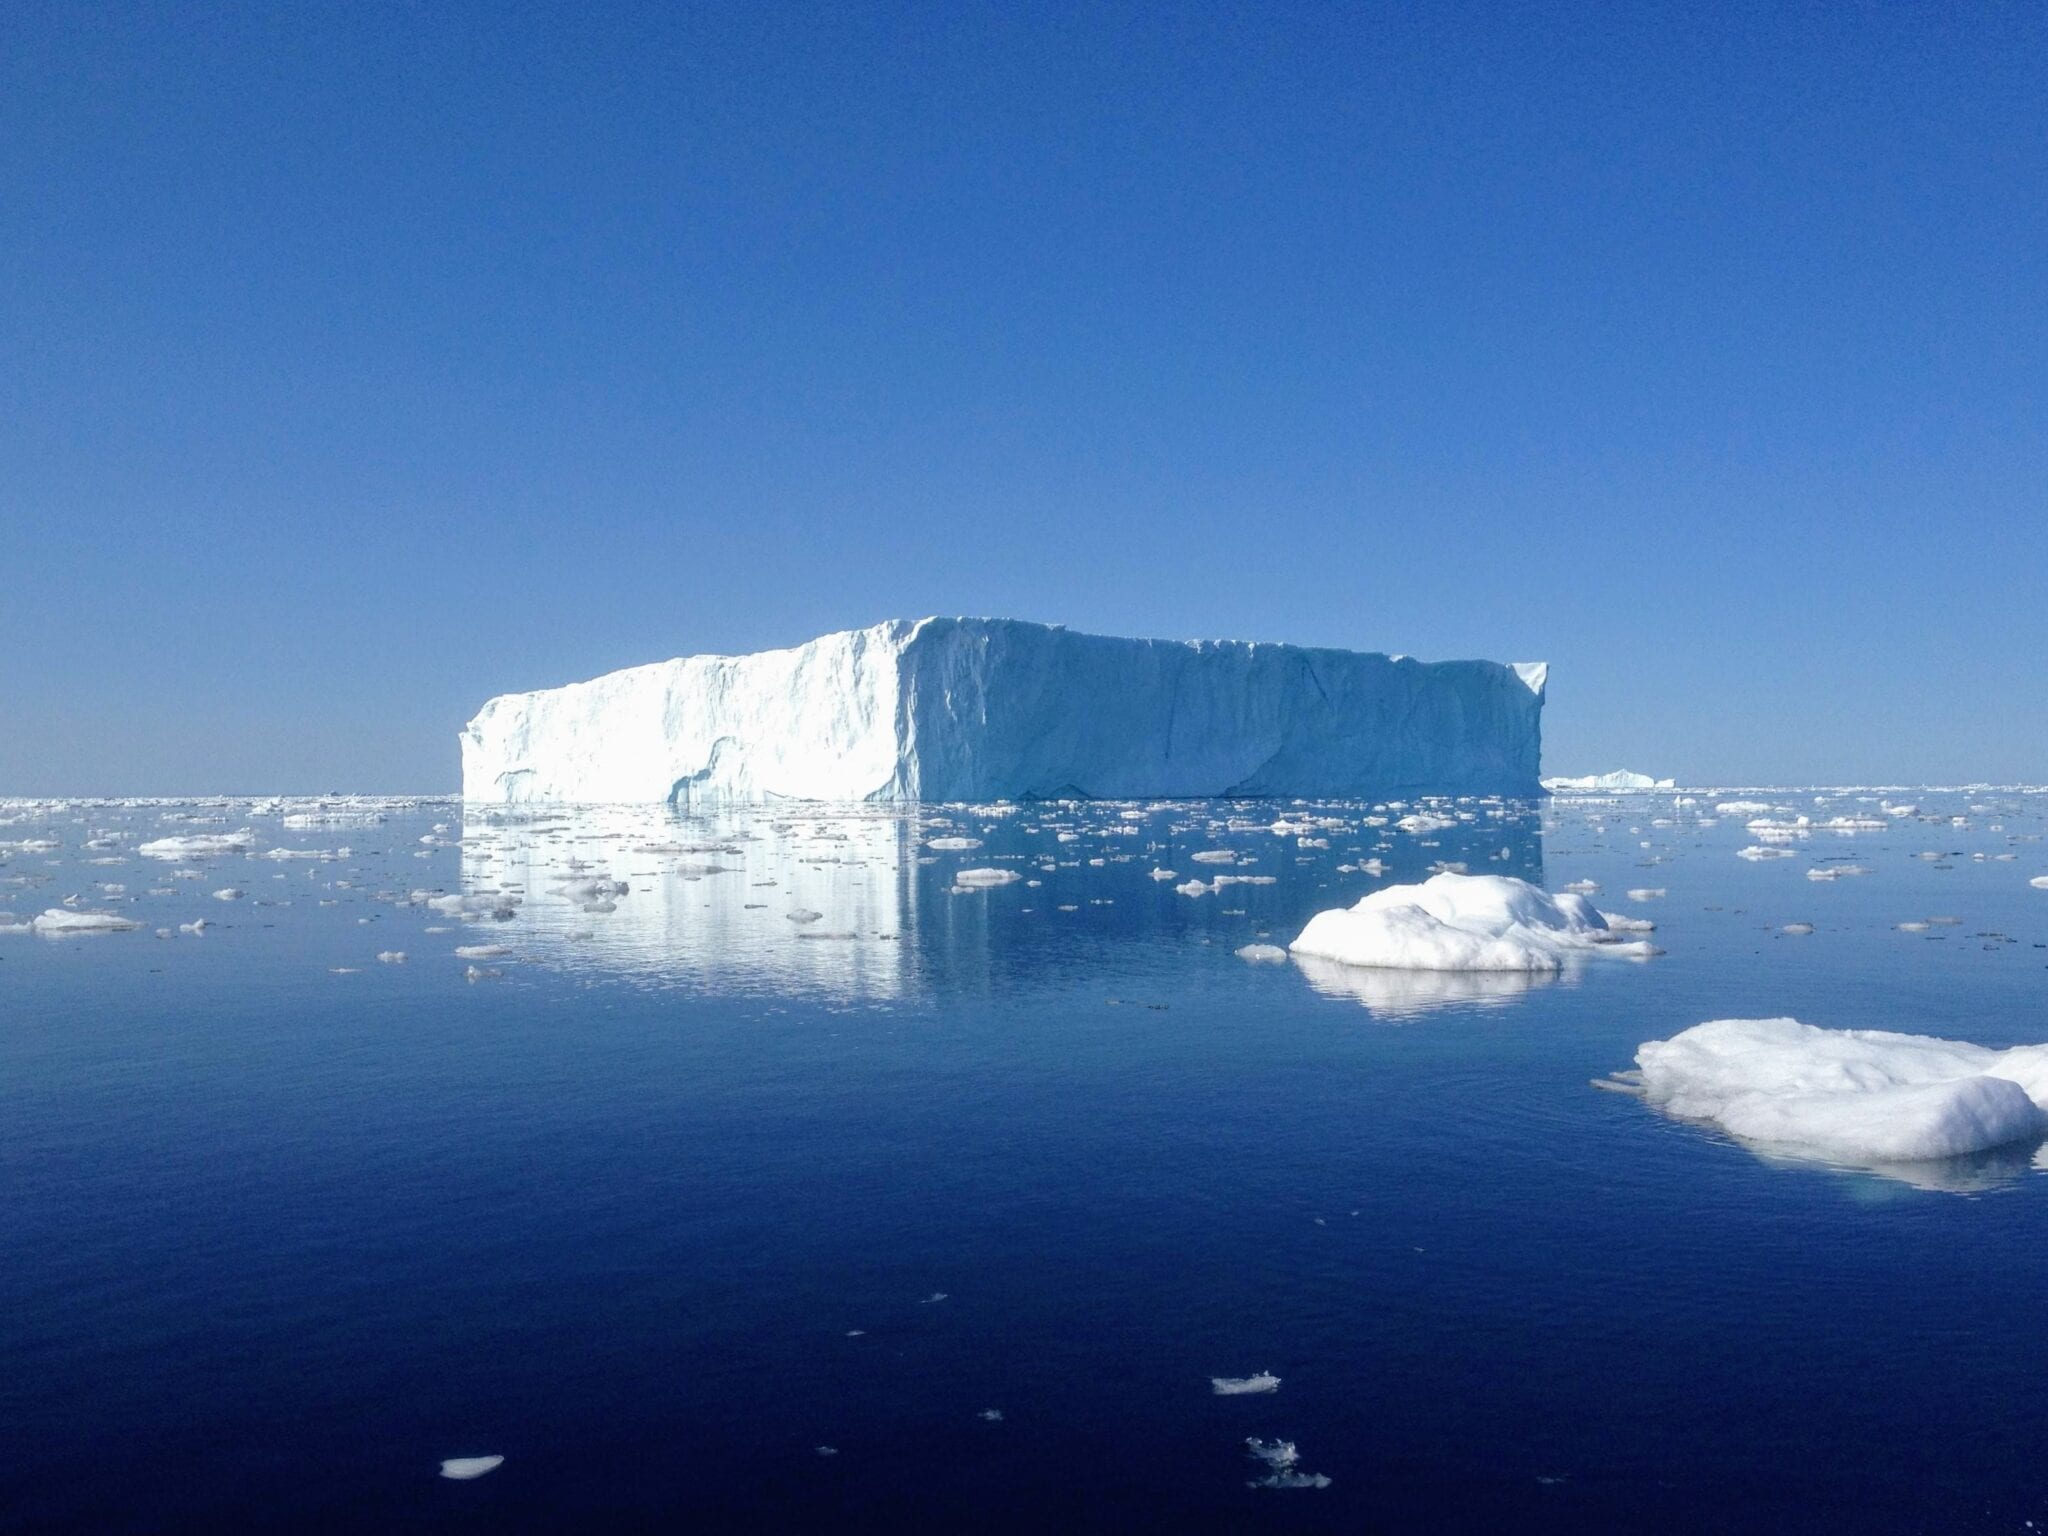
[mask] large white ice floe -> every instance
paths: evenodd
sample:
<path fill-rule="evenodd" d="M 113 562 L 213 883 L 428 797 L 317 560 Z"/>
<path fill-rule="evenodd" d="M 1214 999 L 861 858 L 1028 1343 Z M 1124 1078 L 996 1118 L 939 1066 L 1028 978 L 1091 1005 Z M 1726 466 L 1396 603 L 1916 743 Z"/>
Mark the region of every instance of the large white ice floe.
<path fill-rule="evenodd" d="M 585 683 L 490 699 L 461 733 L 464 795 L 469 801 L 694 802 L 730 799 L 987 801 L 1005 799 L 1255 796 L 1384 796 L 1416 792 L 1536 794 L 1545 666 L 1474 661 L 1423 663 L 1412 658 L 1264 643 L 1119 639 L 1012 620 L 929 618 L 828 635 L 799 647 L 738 657 L 698 656 L 627 669 Z"/>
<path fill-rule="evenodd" d="M 63 935 L 131 931 L 141 927 L 141 923 L 111 913 L 63 908 L 52 908 L 30 920 L 27 926 L 38 935 Z"/>
<path fill-rule="evenodd" d="M 1553 895 L 1519 878 L 1445 872 L 1416 885 L 1392 885 L 1370 893 L 1352 907 L 1327 910 L 1313 917 L 1290 947 L 1292 954 L 1360 967 L 1421 971 L 1547 973 L 1559 971 L 1567 960 L 1596 951 L 1640 957 L 1655 953 L 1647 941 L 1623 941 L 1586 897 L 1568 892 Z"/>
<path fill-rule="evenodd" d="M 249 851 L 254 845 L 254 832 L 247 828 L 234 832 L 167 836 L 142 843 L 136 850 L 142 856 L 159 859 L 176 860 Z"/>
<path fill-rule="evenodd" d="M 1646 1042 L 1637 1052 L 1638 1074 L 1624 1074 L 1624 1085 L 1637 1087 L 1646 1101 L 1678 1117 L 1714 1124 L 1742 1141 L 1770 1150 L 1854 1164 L 1926 1162 L 1978 1153 L 2048 1135 L 2048 1045 L 2028 1045 L 2002 1050 L 1928 1036 L 1869 1030 L 1818 1028 L 1790 1018 L 1717 1020 L 1694 1026 L 1666 1040 Z"/>

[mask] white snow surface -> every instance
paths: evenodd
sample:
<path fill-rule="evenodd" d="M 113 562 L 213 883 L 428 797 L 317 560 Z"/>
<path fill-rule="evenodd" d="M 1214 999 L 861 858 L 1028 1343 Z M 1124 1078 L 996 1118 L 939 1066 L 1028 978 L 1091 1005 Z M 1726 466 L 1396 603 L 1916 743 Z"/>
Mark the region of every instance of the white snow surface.
<path fill-rule="evenodd" d="M 832 634 L 795 648 L 737 657 L 697 656 L 632 668 L 580 684 L 490 699 L 461 732 L 464 798 L 474 802 L 690 802 L 781 798 L 858 801 L 1260 796 L 1380 796 L 1417 793 L 1536 794 L 1546 666 L 1472 661 L 1423 663 L 1410 658 L 1258 642 L 1126 640 L 1014 620 L 927 618 Z"/>
<path fill-rule="evenodd" d="M 1553 895 L 1519 878 L 1444 872 L 1418 884 L 1389 886 L 1369 894 L 1352 907 L 1327 910 L 1313 917 L 1290 947 L 1292 953 L 1361 967 L 1464 972 L 1556 972 L 1570 958 L 1600 949 L 1639 957 L 1654 952 L 1646 942 L 1621 942 L 1587 897 L 1569 892 Z"/>
<path fill-rule="evenodd" d="M 1791 1018 L 1713 1020 L 1641 1046 L 1636 1056 L 1645 1100 L 1679 1117 L 1713 1123 L 1744 1141 L 1854 1164 L 1931 1161 L 1983 1151 L 2048 1134 L 2048 1044 L 2000 1050 L 1923 1035 L 1810 1026 Z"/>

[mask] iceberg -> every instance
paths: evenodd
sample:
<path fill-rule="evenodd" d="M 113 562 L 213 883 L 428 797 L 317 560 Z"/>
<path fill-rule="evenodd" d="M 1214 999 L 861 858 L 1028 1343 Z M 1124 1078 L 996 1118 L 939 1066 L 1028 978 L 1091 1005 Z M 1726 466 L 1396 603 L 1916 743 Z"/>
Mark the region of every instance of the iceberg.
<path fill-rule="evenodd" d="M 460 733 L 464 798 L 470 802 L 694 803 L 738 800 L 925 801 L 1246 797 L 1386 798 L 1423 793 L 1536 796 L 1545 665 L 1442 661 L 1266 643 L 1119 639 L 1013 620 L 925 618 L 833 634 L 789 650 L 664 661 L 557 688 L 489 700 Z"/>
<path fill-rule="evenodd" d="M 1676 789 L 1675 780 L 1670 778 L 1656 779 L 1651 776 L 1627 770 L 1617 770 L 1603 774 L 1575 777 L 1546 777 L 1542 782 L 1544 788 L 1553 791 L 1627 791 Z"/>

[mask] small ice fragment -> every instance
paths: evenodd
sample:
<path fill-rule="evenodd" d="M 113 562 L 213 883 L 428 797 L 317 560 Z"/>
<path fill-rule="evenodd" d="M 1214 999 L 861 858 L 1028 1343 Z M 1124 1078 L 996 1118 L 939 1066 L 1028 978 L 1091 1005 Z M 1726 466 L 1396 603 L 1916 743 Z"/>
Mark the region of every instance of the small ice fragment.
<path fill-rule="evenodd" d="M 403 951 L 388 950 L 378 952 L 376 957 L 379 962 L 389 965 L 403 964 L 407 962 L 407 954 Z"/>
<path fill-rule="evenodd" d="M 991 1423 L 1003 1421 L 1004 1416 L 1002 1410 L 994 1408 L 981 1410 L 978 1416 L 983 1420 Z"/>
<path fill-rule="evenodd" d="M 806 924 L 819 921 L 823 914 L 814 910 L 803 908 L 799 908 L 787 914 L 787 920 L 800 924 Z"/>
<path fill-rule="evenodd" d="M 1255 964 L 1285 963 L 1288 953 L 1282 947 L 1266 943 L 1254 943 L 1242 946 L 1234 952 L 1237 958 Z"/>
<path fill-rule="evenodd" d="M 1780 926 L 1779 932 L 1787 935 L 1796 936 L 1811 935 L 1814 931 L 1814 925 L 1807 922 L 1792 922 Z"/>
<path fill-rule="evenodd" d="M 1013 870 L 990 868 L 963 869 L 955 875 L 956 884 L 965 887 L 984 887 L 1004 885 L 1022 879 L 1021 873 Z"/>
<path fill-rule="evenodd" d="M 1277 1391 L 1282 1381 L 1277 1375 L 1263 1371 L 1247 1377 L 1237 1378 L 1211 1377 L 1213 1393 L 1217 1395 L 1236 1395 L 1267 1394 Z"/>
<path fill-rule="evenodd" d="M 244 893 L 240 888 L 226 887 L 211 893 L 214 899 L 226 902 L 242 899 Z"/>
<path fill-rule="evenodd" d="M 919 1305 L 927 1305 L 942 1302 L 948 1299 L 948 1292 L 936 1291 L 921 1301 Z"/>
<path fill-rule="evenodd" d="M 821 1457 L 831 1457 L 839 1454 L 837 1448 L 829 1445 L 817 1445 L 815 1449 L 815 1454 Z"/>
<path fill-rule="evenodd" d="M 455 1458 L 443 1460 L 440 1465 L 440 1477 L 452 1480 L 475 1480 L 493 1471 L 503 1464 L 505 1458 L 501 1454 L 488 1456 Z"/>
<path fill-rule="evenodd" d="M 512 952 L 508 946 L 491 944 L 458 946 L 453 952 L 456 957 L 471 960 L 491 959 L 507 955 Z"/>

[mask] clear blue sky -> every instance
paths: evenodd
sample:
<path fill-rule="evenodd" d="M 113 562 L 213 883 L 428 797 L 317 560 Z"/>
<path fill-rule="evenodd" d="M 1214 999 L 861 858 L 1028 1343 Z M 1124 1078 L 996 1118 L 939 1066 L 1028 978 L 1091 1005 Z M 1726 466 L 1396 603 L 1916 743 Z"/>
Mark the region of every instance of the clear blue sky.
<path fill-rule="evenodd" d="M 746 651 L 888 617 L 940 612 L 1034 617 L 1112 633 L 1236 637 L 1553 663 L 1546 769 L 1640 768 L 1696 781 L 2048 779 L 2048 10 L 2035 4 L 1618 6 L 43 4 L 0 8 L 0 793 L 453 788 L 458 727 L 486 697 L 697 650 Z"/>

